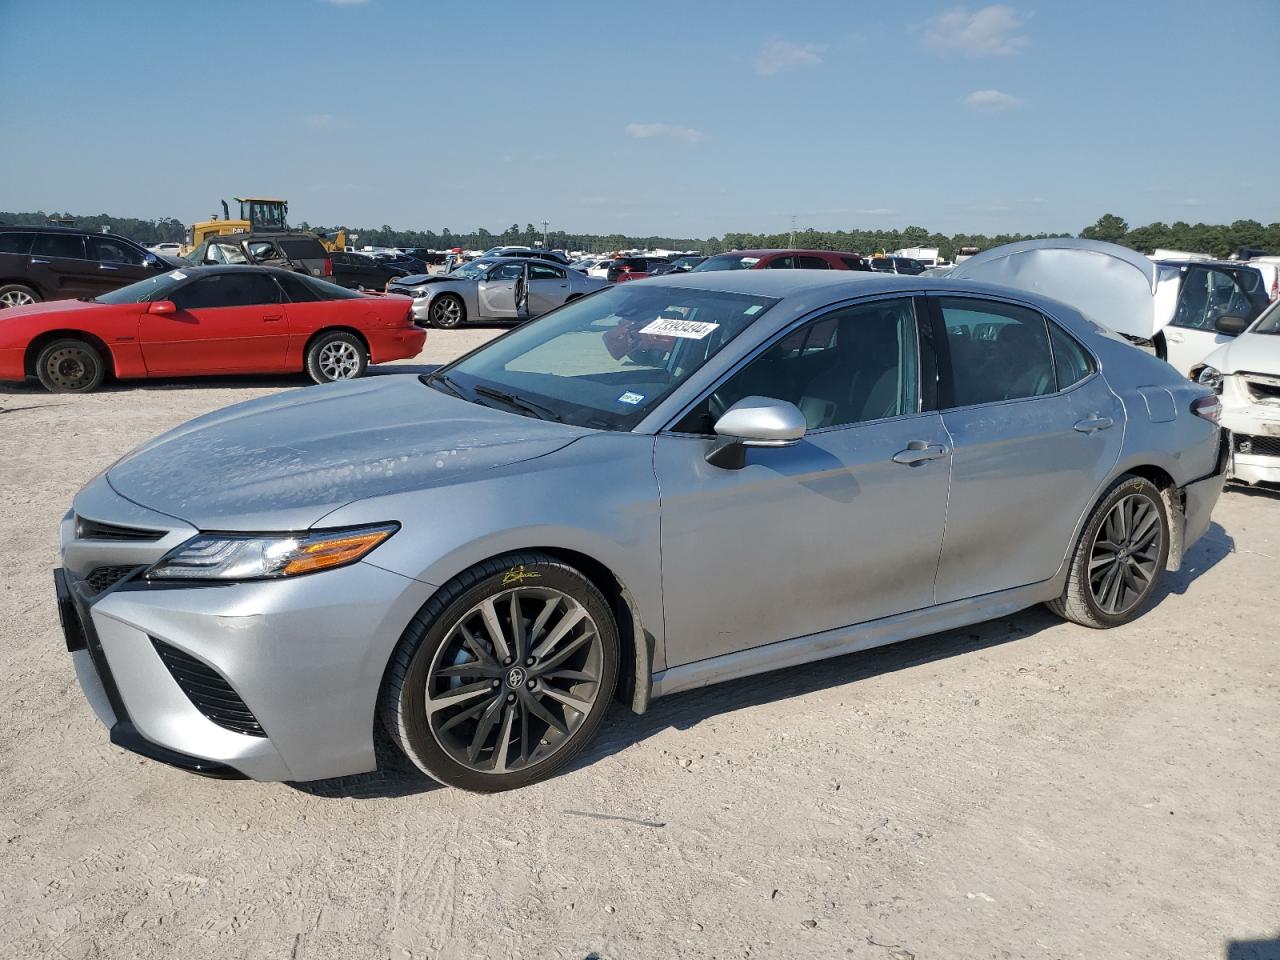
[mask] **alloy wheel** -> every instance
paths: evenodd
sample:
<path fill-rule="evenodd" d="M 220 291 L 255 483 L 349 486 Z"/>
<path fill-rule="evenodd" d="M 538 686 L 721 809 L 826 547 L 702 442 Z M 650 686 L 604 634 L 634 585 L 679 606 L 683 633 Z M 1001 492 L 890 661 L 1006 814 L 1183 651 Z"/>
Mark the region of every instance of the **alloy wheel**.
<path fill-rule="evenodd" d="M 439 326 L 448 327 L 454 326 L 461 321 L 461 303 L 452 297 L 444 297 L 432 306 L 433 319 Z"/>
<path fill-rule="evenodd" d="M 1164 533 L 1160 515 L 1156 505 L 1146 496 L 1135 494 L 1120 499 L 1112 506 L 1096 533 L 1090 551 L 1088 573 L 1090 594 L 1097 606 L 1107 614 L 1121 615 L 1135 607 L 1148 593 L 1157 575 Z"/>
<path fill-rule="evenodd" d="M 329 381 L 351 379 L 359 371 L 360 355 L 355 345 L 342 341 L 335 341 L 325 345 L 320 351 L 318 365 L 321 372 Z"/>
<path fill-rule="evenodd" d="M 34 298 L 29 294 L 19 290 L 11 290 L 0 295 L 0 308 L 4 308 L 22 306 L 32 304 L 36 302 Z"/>
<path fill-rule="evenodd" d="M 595 621 L 584 606 L 564 592 L 551 588 L 518 586 L 482 600 L 454 624 L 437 651 L 427 677 L 425 705 L 428 726 L 437 744 L 456 762 L 480 773 L 502 774 L 527 769 L 545 761 L 570 742 L 590 712 L 600 692 L 604 660 L 603 645 Z"/>

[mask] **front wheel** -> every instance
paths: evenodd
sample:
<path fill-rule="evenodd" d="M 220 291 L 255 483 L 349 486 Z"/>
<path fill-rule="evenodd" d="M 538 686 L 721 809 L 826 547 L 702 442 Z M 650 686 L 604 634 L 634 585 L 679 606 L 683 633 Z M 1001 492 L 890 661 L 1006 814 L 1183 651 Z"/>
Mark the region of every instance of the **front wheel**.
<path fill-rule="evenodd" d="M 104 378 L 106 370 L 104 361 L 99 351 L 86 342 L 75 339 L 62 339 L 51 342 L 42 349 L 36 359 L 35 368 L 40 383 L 48 390 L 55 393 L 85 393 L 96 389 Z"/>
<path fill-rule="evenodd" d="M 443 329 L 449 329 L 459 326 L 465 319 L 465 308 L 460 298 L 454 295 L 442 295 L 431 305 L 429 313 L 429 320 L 432 326 Z"/>
<path fill-rule="evenodd" d="M 1170 543 L 1168 518 L 1163 497 L 1156 486 L 1145 478 L 1129 475 L 1116 482 L 1096 506 L 1077 543 L 1063 594 L 1047 606 L 1061 617 L 1092 628 L 1109 628 L 1127 623 L 1139 616 L 1150 602 L 1167 561 Z"/>
<path fill-rule="evenodd" d="M 308 374 L 317 384 L 358 378 L 366 372 L 368 361 L 368 354 L 362 341 L 353 334 L 343 331 L 331 331 L 316 338 L 307 351 L 305 366 Z"/>
<path fill-rule="evenodd" d="M 577 570 L 545 554 L 523 553 L 487 561 L 459 575 L 433 597 L 405 631 L 387 672 L 382 705 L 383 723 L 408 757 L 425 773 L 443 783 L 472 791 L 495 792 L 528 785 L 562 770 L 593 736 L 607 711 L 615 687 L 618 665 L 618 633 L 609 605 L 598 589 Z"/>

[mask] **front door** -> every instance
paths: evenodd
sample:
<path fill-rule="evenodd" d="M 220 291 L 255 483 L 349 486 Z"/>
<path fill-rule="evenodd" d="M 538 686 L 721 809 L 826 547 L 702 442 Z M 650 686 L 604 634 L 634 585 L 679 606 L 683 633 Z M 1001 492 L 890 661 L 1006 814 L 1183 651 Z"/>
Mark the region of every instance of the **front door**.
<path fill-rule="evenodd" d="M 149 374 L 186 375 L 233 372 L 270 372 L 283 370 L 289 330 L 279 285 L 267 274 L 247 271 L 218 273 L 200 277 L 174 291 L 171 298 L 177 309 L 174 314 L 162 315 L 145 312 L 141 315 L 139 339 Z"/>
<path fill-rule="evenodd" d="M 494 267 L 477 285 L 477 299 L 481 317 L 487 319 L 512 320 L 521 319 L 521 302 L 524 298 L 526 264 L 521 262 L 507 262 Z"/>
<path fill-rule="evenodd" d="M 1220 345 L 1234 338 L 1215 329 L 1219 317 L 1230 315 L 1253 319 L 1260 310 L 1232 273 L 1222 268 L 1195 265 L 1184 268 L 1178 303 L 1173 319 L 1164 331 L 1167 361 L 1185 376 Z"/>
<path fill-rule="evenodd" d="M 95 285 L 98 292 L 107 292 L 155 275 L 156 271 L 146 264 L 143 252 L 118 240 L 103 236 L 91 236 L 87 238 L 91 257 L 96 263 Z"/>
<path fill-rule="evenodd" d="M 1122 443 L 1124 410 L 1083 348 L 1057 325 L 1030 308 L 977 298 L 931 297 L 940 329 L 936 339 L 943 344 L 942 418 L 954 449 L 948 513 L 937 581 L 937 602 L 942 603 L 1047 580 L 1057 572 L 1069 547 L 1076 523 L 1116 464 Z"/>
<path fill-rule="evenodd" d="M 654 468 L 661 490 L 663 581 L 668 663 L 672 666 L 931 606 L 947 505 L 949 446 L 939 413 L 922 409 L 921 385 L 932 383 L 932 375 L 921 377 L 915 313 L 910 297 L 842 307 L 787 333 L 724 381 L 670 432 L 657 437 Z M 793 401 L 804 413 L 810 430 L 797 446 L 749 449 L 742 470 L 722 469 L 706 462 L 712 424 L 729 406 L 748 395 Z"/>

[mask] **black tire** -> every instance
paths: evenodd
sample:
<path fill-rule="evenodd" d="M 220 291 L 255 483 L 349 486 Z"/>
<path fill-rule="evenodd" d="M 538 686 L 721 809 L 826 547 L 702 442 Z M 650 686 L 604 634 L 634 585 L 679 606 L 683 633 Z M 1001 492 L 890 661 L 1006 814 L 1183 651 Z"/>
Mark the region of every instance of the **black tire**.
<path fill-rule="evenodd" d="M 594 736 L 612 701 L 618 670 L 618 633 L 609 604 L 597 588 L 577 570 L 543 553 L 523 552 L 492 559 L 467 570 L 440 589 L 408 625 L 392 657 L 384 681 L 380 716 L 393 739 L 416 766 L 440 783 L 476 792 L 496 792 L 525 786 L 560 772 Z M 579 604 L 585 616 L 538 660 L 535 656 L 503 658 L 481 624 L 478 636 L 464 628 L 479 606 L 496 597 L 501 601 L 490 608 L 512 623 L 511 609 L 519 610 L 527 654 L 535 654 L 574 610 L 568 601 Z M 461 636 L 480 644 L 487 658 L 449 659 Z M 556 594 L 566 613 L 562 620 L 549 618 L 545 612 L 530 622 L 540 602 L 550 607 Z M 552 686 L 567 662 L 568 672 L 581 679 L 567 689 Z M 586 710 L 574 709 L 546 690 L 578 699 Z M 460 701 L 429 712 L 429 703 L 442 697 Z M 556 726 L 542 720 L 550 706 Z M 564 660 L 565 651 L 585 660 Z M 458 759 L 466 742 L 468 757 Z"/>
<path fill-rule="evenodd" d="M 1046 604 L 1051 611 L 1063 618 L 1088 627 L 1102 629 L 1118 626 L 1134 620 L 1149 608 L 1167 563 L 1170 541 L 1169 521 L 1164 500 L 1158 488 L 1146 478 L 1126 474 L 1116 481 L 1098 502 L 1083 529 L 1072 555 L 1068 577 L 1062 595 Z M 1126 524 L 1125 513 L 1130 507 L 1141 518 L 1129 524 L 1136 529 L 1121 532 L 1115 523 Z M 1148 535 L 1144 530 L 1153 517 L 1156 541 L 1140 549 L 1137 543 Z"/>
<path fill-rule="evenodd" d="M 432 326 L 441 329 L 451 329 L 459 326 L 466 322 L 466 308 L 461 298 L 454 294 L 444 294 L 437 298 L 430 307 L 429 320 Z"/>
<path fill-rule="evenodd" d="M 40 350 L 35 363 L 35 370 L 41 384 L 49 391 L 55 393 L 87 393 L 97 388 L 102 382 L 106 373 L 106 367 L 100 352 L 93 346 L 79 339 L 66 338 L 50 342 Z"/>
<path fill-rule="evenodd" d="M 6 284 L 0 286 L 0 309 L 40 302 L 42 298 L 37 291 L 23 284 Z"/>
<path fill-rule="evenodd" d="M 360 338 L 346 331 L 330 331 L 318 335 L 308 347 L 305 362 L 305 372 L 318 384 L 359 378 L 366 372 L 368 364 L 368 351 Z"/>

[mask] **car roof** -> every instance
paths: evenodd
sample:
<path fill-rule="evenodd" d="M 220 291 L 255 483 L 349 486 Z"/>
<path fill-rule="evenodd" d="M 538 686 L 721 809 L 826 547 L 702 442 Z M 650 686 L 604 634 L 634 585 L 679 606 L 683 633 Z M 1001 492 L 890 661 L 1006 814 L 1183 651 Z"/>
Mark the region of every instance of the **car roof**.
<path fill-rule="evenodd" d="M 759 248 L 728 251 L 728 254 L 763 257 L 782 254 L 795 255 L 843 256 L 862 257 L 856 252 L 794 248 Z"/>
<path fill-rule="evenodd" d="M 255 264 L 213 264 L 209 265 L 181 265 L 173 269 L 192 276 L 242 272 L 251 273 L 258 273 L 265 272 L 275 274 L 284 274 L 306 278 L 307 274 L 281 268 Z"/>
<path fill-rule="evenodd" d="M 49 225 L 0 224 L 0 232 L 27 232 L 109 237 L 115 239 L 125 240 L 130 243 L 136 244 L 138 242 L 114 233 L 102 233 L 101 231 L 85 228 Z"/>

